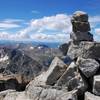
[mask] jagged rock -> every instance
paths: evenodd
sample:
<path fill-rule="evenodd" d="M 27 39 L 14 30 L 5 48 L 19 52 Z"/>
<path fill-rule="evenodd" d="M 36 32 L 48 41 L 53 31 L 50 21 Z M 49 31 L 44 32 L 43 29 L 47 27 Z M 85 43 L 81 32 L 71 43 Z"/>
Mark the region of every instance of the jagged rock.
<path fill-rule="evenodd" d="M 86 58 L 99 59 L 100 57 L 100 52 L 99 54 L 100 50 L 100 43 L 94 42 L 87 42 L 89 41 L 85 42 L 87 41 L 84 41 L 80 42 L 71 42 L 69 47 L 67 55 L 72 59 L 78 58 L 80 56 L 84 58 Z"/>
<path fill-rule="evenodd" d="M 65 70 L 66 70 L 67 66 L 64 62 L 57 57 L 55 57 L 51 64 L 49 68 L 46 72 L 44 72 L 40 75 L 36 77 L 32 82 L 31 80 L 31 84 L 35 85 L 33 86 L 38 85 L 54 85 L 59 78 L 61 77 Z"/>
<path fill-rule="evenodd" d="M 77 91 L 72 91 L 68 92 L 65 90 L 59 90 L 52 88 L 45 88 L 41 86 L 42 87 L 35 87 L 31 84 L 30 83 L 29 87 L 26 88 L 26 90 L 29 94 L 29 97 L 33 98 L 31 99 L 34 100 L 38 100 L 36 99 L 43 100 L 77 100 Z"/>
<path fill-rule="evenodd" d="M 76 11 L 73 15 L 71 21 L 73 28 L 73 32 L 79 32 L 77 31 L 82 32 L 86 32 L 90 31 L 90 25 L 88 21 L 88 14 L 82 11 Z M 78 35 L 78 34 L 77 33 L 77 35 Z"/>
<path fill-rule="evenodd" d="M 93 89 L 93 93 L 100 96 L 100 75 L 96 75 L 98 76 L 94 76 Z"/>
<path fill-rule="evenodd" d="M 77 61 L 77 63 L 79 67 L 79 68 L 86 77 L 88 78 L 92 76 L 96 73 L 99 68 L 100 65 L 99 64 L 95 59 L 86 59 L 79 57 Z"/>
<path fill-rule="evenodd" d="M 65 43 L 61 45 L 60 44 L 59 49 L 62 51 L 63 55 L 66 55 L 68 50 L 69 44 L 67 43 Z"/>
<path fill-rule="evenodd" d="M 100 97 L 98 96 L 94 96 L 96 95 L 89 93 L 91 92 L 86 92 L 85 95 L 85 100 L 100 100 Z"/>
<path fill-rule="evenodd" d="M 83 78 L 81 76 L 79 72 L 78 71 L 78 66 L 73 62 L 72 62 L 64 73 L 59 79 L 56 84 L 56 86 L 68 87 L 69 92 L 70 91 L 76 89 L 78 90 L 78 94 L 80 91 L 80 94 L 84 92 L 85 90 L 86 92 L 87 86 L 87 85 Z"/>
<path fill-rule="evenodd" d="M 73 41 L 93 41 L 94 39 L 93 40 L 93 35 L 89 32 L 72 32 L 70 35 L 70 39 Z"/>

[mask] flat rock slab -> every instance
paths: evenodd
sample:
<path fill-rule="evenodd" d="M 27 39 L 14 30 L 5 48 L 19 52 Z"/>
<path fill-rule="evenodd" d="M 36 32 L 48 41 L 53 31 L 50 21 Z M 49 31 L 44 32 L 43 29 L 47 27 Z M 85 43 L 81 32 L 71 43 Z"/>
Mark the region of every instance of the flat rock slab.
<path fill-rule="evenodd" d="M 88 59 L 90 58 L 86 59 L 85 59 L 81 57 L 79 57 L 77 61 L 77 66 L 78 64 L 79 68 L 86 77 L 88 78 L 92 76 L 96 73 L 99 68 L 100 65 L 99 64 L 95 59 Z"/>
<path fill-rule="evenodd" d="M 96 75 L 98 76 L 94 76 L 93 89 L 93 93 L 100 96 L 100 75 Z"/>
<path fill-rule="evenodd" d="M 100 100 L 100 97 L 90 93 L 91 92 L 86 92 L 85 95 L 85 100 Z"/>

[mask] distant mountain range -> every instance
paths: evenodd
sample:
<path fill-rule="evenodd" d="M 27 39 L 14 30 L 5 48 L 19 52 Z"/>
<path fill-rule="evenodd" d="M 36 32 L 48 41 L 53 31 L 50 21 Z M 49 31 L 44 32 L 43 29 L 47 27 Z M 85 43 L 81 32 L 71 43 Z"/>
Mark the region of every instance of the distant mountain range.
<path fill-rule="evenodd" d="M 7 46 L 11 45 L 9 46 L 16 44 L 30 44 L 34 46 L 41 45 L 46 45 L 51 48 L 56 48 L 60 45 L 64 43 L 58 42 L 45 42 L 31 41 L 21 41 L 7 40 L 0 40 L 0 45 L 4 45 L 2 46 L 7 45 Z"/>

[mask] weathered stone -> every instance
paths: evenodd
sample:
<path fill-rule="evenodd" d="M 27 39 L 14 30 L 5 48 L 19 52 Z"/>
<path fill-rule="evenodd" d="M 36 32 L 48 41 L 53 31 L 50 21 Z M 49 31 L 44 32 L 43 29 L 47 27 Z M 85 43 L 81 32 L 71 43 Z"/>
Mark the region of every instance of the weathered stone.
<path fill-rule="evenodd" d="M 41 86 L 42 87 L 34 87 L 31 83 L 26 89 L 27 92 L 31 100 L 32 97 L 32 100 L 38 100 L 36 99 L 41 100 L 77 100 L 77 91 L 72 91 L 68 92 L 65 90 L 59 90 L 51 88 L 45 88 Z"/>
<path fill-rule="evenodd" d="M 94 76 L 93 89 L 93 93 L 100 96 L 100 75 L 96 75 L 98 76 Z"/>
<path fill-rule="evenodd" d="M 93 41 L 93 35 L 89 32 L 72 32 L 70 35 L 70 39 L 73 41 Z"/>
<path fill-rule="evenodd" d="M 24 92 L 18 92 L 14 91 L 10 93 L 7 93 L 4 99 L 2 100 L 77 100 L 77 91 L 76 90 L 68 92 L 66 90 L 58 89 L 50 87 L 46 86 L 48 87 L 45 86 L 44 88 L 44 86 L 34 87 L 31 83 L 26 89 Z"/>
<path fill-rule="evenodd" d="M 87 89 L 87 85 L 83 78 L 81 76 L 79 72 L 78 71 L 78 66 L 73 62 L 72 62 L 64 73 L 59 79 L 56 84 L 56 86 L 68 87 L 69 92 L 70 91 L 76 89 L 77 89 L 79 94 L 79 92 L 82 93 Z"/>
<path fill-rule="evenodd" d="M 72 24 L 73 28 L 73 32 L 86 32 L 90 31 L 90 26 L 89 22 L 83 22 L 73 21 Z M 78 34 L 77 33 L 77 35 L 78 35 Z"/>
<path fill-rule="evenodd" d="M 88 78 L 92 76 L 96 73 L 99 68 L 100 65 L 99 64 L 95 59 L 86 59 L 79 57 L 77 61 L 77 66 L 78 64 L 79 68 L 86 77 Z"/>
<path fill-rule="evenodd" d="M 74 13 L 72 17 L 71 21 L 73 28 L 72 27 L 73 31 L 74 32 L 86 32 L 90 31 L 90 25 L 88 21 L 88 14 L 84 12 L 80 11 L 78 11 Z M 77 33 L 77 35 L 78 35 L 78 34 Z"/>
<path fill-rule="evenodd" d="M 89 41 L 85 42 L 87 41 L 83 41 L 81 42 L 71 42 L 68 50 L 67 55 L 72 59 L 74 59 L 80 56 L 84 58 L 88 58 L 99 59 L 100 57 L 100 43 L 96 42 L 87 42 Z"/>
<path fill-rule="evenodd" d="M 85 100 L 100 100 L 100 97 L 98 96 L 94 96 L 96 95 L 89 93 L 91 92 L 86 92 L 85 95 Z"/>
<path fill-rule="evenodd" d="M 57 57 L 55 57 L 51 64 L 49 68 L 45 73 L 44 71 L 41 75 L 37 76 L 33 81 L 29 82 L 34 85 L 54 85 L 56 82 L 62 75 L 65 71 L 67 67 L 67 65 L 61 60 Z"/>

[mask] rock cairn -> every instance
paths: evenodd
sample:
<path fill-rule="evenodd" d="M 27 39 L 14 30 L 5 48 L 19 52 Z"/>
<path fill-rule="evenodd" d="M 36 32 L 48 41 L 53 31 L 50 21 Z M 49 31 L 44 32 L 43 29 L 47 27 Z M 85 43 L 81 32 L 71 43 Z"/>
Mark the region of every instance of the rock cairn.
<path fill-rule="evenodd" d="M 88 21 L 88 14 L 82 11 L 76 11 L 73 15 L 71 19 L 72 27 L 73 31 L 70 35 L 70 37 L 72 40 L 73 41 L 93 41 L 93 35 L 88 31 L 92 30 L 90 29 L 90 25 Z"/>

